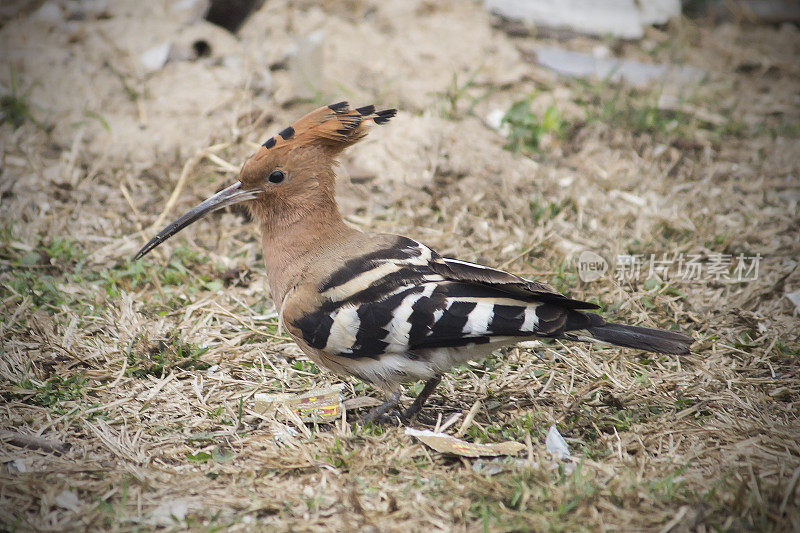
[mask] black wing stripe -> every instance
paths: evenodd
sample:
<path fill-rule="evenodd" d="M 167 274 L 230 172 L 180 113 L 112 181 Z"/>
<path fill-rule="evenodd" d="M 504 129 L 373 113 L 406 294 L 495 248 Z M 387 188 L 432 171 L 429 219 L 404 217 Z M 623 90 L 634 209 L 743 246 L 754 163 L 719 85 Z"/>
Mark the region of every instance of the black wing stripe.
<path fill-rule="evenodd" d="M 300 330 L 303 338 L 309 346 L 319 349 L 323 349 L 327 343 L 333 323 L 333 319 L 331 315 L 321 311 L 318 311 L 305 315 L 294 321 L 292 324 Z"/>
<path fill-rule="evenodd" d="M 409 334 L 408 344 L 411 348 L 421 346 L 436 321 L 435 315 L 437 311 L 443 311 L 446 305 L 443 297 L 439 294 L 434 293 L 429 297 L 425 297 L 421 298 L 414 303 L 412 307 L 412 312 L 409 318 L 411 326 Z"/>
<path fill-rule="evenodd" d="M 453 302 L 444 312 L 440 318 L 433 325 L 424 342 L 434 341 L 440 338 L 452 338 L 454 332 L 462 332 L 467 322 L 469 314 L 474 310 L 477 304 L 476 302 Z"/>
<path fill-rule="evenodd" d="M 494 307 L 494 313 L 491 321 L 489 324 L 489 330 L 492 335 L 510 335 L 514 336 L 524 334 L 530 335 L 531 331 L 526 333 L 521 330 L 525 319 L 525 306 L 513 306 L 496 304 Z"/>
<path fill-rule="evenodd" d="M 552 303 L 546 303 L 536 307 L 536 314 L 538 321 L 538 333 L 547 336 L 557 336 L 563 333 L 569 310 Z"/>
<path fill-rule="evenodd" d="M 331 274 L 319 287 L 319 292 L 325 292 L 331 289 L 344 284 L 361 274 L 373 269 L 378 262 L 389 260 L 407 260 L 421 255 L 423 249 L 419 243 L 404 237 L 399 237 L 395 244 L 372 252 L 347 261 L 342 267 Z"/>

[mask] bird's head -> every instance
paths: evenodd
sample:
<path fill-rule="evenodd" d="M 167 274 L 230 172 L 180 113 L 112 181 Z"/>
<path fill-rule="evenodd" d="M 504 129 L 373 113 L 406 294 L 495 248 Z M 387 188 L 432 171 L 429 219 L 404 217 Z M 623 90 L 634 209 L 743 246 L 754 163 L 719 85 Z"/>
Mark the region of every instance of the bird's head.
<path fill-rule="evenodd" d="M 351 110 L 346 101 L 320 108 L 308 114 L 266 141 L 244 164 L 238 181 L 196 206 L 164 228 L 137 253 L 134 259 L 139 259 L 180 230 L 210 213 L 227 206 L 245 202 L 258 220 L 289 223 L 294 219 L 314 210 L 335 206 L 333 168 L 336 156 L 345 148 L 362 139 L 367 134 L 366 123 L 384 124 L 397 113 L 395 109 L 378 111 L 371 105 Z"/>

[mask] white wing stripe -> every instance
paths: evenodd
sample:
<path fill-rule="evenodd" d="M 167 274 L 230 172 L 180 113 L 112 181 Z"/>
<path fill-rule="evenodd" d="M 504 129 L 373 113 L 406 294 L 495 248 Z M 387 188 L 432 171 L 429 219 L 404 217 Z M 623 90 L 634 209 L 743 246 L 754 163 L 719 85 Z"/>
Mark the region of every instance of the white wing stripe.
<path fill-rule="evenodd" d="M 494 301 L 488 301 L 484 300 L 477 303 L 475 308 L 468 316 L 467 321 L 461 333 L 472 335 L 485 335 L 488 331 L 488 326 L 494 315 Z"/>
<path fill-rule="evenodd" d="M 408 349 L 409 339 L 409 335 L 412 325 L 409 319 L 413 311 L 413 307 L 416 302 L 422 298 L 429 298 L 436 286 L 433 282 L 426 285 L 422 292 L 409 295 L 397 306 L 393 312 L 393 316 L 387 328 L 389 332 L 383 341 L 389 343 L 386 352 L 401 352 Z"/>
<path fill-rule="evenodd" d="M 447 263 L 451 263 L 463 265 L 480 269 L 487 270 L 497 271 L 497 269 L 474 263 L 450 258 L 441 258 Z"/>
<path fill-rule="evenodd" d="M 536 314 L 536 309 L 539 304 L 534 305 L 530 305 L 525 308 L 524 315 L 524 319 L 523 323 L 521 327 L 521 331 L 533 331 L 538 325 L 538 318 Z"/>
<path fill-rule="evenodd" d="M 357 314 L 357 306 L 349 305 L 341 308 L 331 315 L 333 322 L 331 326 L 330 331 L 325 350 L 334 353 L 339 353 L 351 351 L 356 341 L 356 337 L 360 324 L 360 320 Z"/>
<path fill-rule="evenodd" d="M 322 293 L 323 296 L 329 298 L 333 301 L 341 301 L 358 292 L 365 289 L 375 282 L 392 273 L 402 269 L 403 262 L 386 262 L 375 267 L 356 276 L 345 283 L 333 287 Z"/>

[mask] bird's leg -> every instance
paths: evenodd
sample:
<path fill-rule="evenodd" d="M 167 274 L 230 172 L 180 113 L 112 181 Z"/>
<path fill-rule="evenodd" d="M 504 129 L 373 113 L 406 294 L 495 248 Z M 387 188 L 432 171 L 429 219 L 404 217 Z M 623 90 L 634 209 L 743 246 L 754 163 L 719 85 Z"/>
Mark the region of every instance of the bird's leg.
<path fill-rule="evenodd" d="M 396 422 L 395 417 L 386 414 L 392 411 L 396 414 L 395 408 L 398 406 L 401 394 L 401 390 L 400 388 L 388 397 L 386 402 L 371 409 L 365 417 L 365 422 L 378 423 L 387 423 Z"/>
<path fill-rule="evenodd" d="M 403 412 L 403 417 L 408 420 L 415 416 L 419 412 L 430 395 L 431 395 L 442 379 L 440 375 L 432 378 L 427 381 L 423 389 L 410 407 Z"/>

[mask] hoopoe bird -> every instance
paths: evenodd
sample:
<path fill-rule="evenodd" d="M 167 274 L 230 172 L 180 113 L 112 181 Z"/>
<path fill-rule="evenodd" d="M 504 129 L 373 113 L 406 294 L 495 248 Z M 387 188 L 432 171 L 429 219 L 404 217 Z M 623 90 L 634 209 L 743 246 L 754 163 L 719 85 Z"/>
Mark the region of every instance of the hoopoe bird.
<path fill-rule="evenodd" d="M 565 297 L 545 284 L 471 262 L 443 257 L 422 243 L 401 235 L 364 233 L 343 223 L 334 194 L 336 156 L 366 135 L 368 123 L 385 124 L 396 114 L 396 109 L 378 111 L 371 105 L 351 110 L 345 101 L 315 110 L 269 139 L 243 165 L 238 182 L 215 194 L 164 228 L 135 255 L 136 261 L 183 228 L 211 212 L 236 203 L 245 203 L 260 226 L 266 272 L 270 288 L 283 327 L 314 362 L 342 376 L 352 375 L 383 390 L 388 400 L 368 413 L 367 420 L 382 421 L 413 418 L 450 368 L 489 354 L 494 350 L 532 337 L 581 340 L 576 333 L 619 346 L 669 354 L 687 354 L 693 338 L 677 332 L 612 323 L 589 311 L 598 305 Z M 402 382 L 426 380 L 423 390 L 403 413 L 398 413 Z"/>

